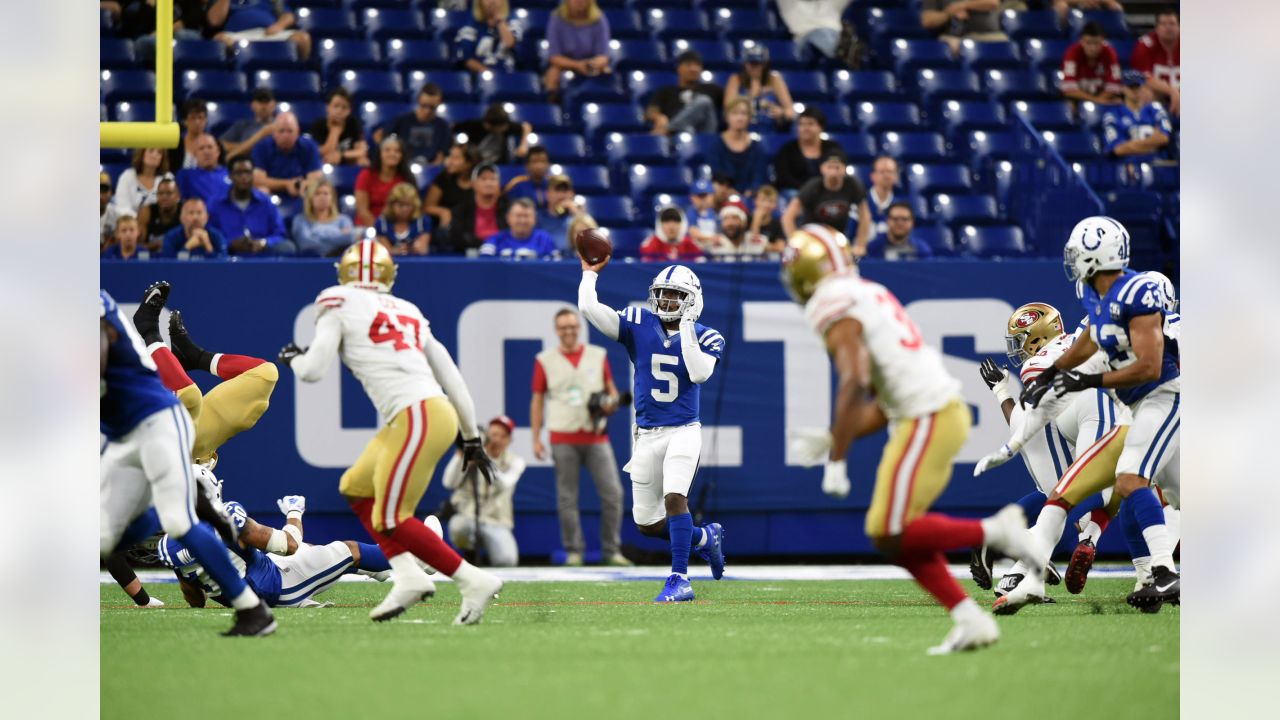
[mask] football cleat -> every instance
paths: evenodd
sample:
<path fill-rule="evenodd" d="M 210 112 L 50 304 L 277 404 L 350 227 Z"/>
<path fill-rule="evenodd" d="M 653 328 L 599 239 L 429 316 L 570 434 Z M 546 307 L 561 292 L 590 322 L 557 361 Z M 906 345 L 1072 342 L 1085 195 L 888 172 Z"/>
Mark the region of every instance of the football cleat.
<path fill-rule="evenodd" d="M 455 618 L 453 624 L 457 626 L 479 624 L 485 611 L 503 588 L 503 581 L 493 574 L 469 566 L 466 579 L 462 579 L 457 573 L 453 577 L 463 598 L 459 613 Z"/>
<path fill-rule="evenodd" d="M 183 368 L 188 371 L 202 368 L 200 361 L 205 351 L 193 341 L 184 324 L 181 311 L 176 310 L 171 312 L 169 319 L 169 337 L 171 350 Z"/>
<path fill-rule="evenodd" d="M 1056 567 L 1051 561 L 1045 565 L 1045 574 L 1044 579 L 1046 584 L 1055 586 L 1062 583 L 1062 576 Z"/>
<path fill-rule="evenodd" d="M 994 594 L 998 598 L 1002 597 L 1012 591 L 1021 582 L 1025 575 L 1021 573 L 1011 573 L 1003 576 L 995 590 Z"/>
<path fill-rule="evenodd" d="M 158 598 L 151 596 L 147 604 L 140 607 L 147 608 L 151 608 L 164 607 L 165 603 Z"/>
<path fill-rule="evenodd" d="M 1073 552 L 1067 568 L 1066 579 L 1066 589 L 1073 594 L 1081 593 L 1087 581 L 1087 577 L 1096 556 L 1096 547 L 1090 539 L 1087 538 L 1080 542 Z"/>
<path fill-rule="evenodd" d="M 711 523 L 703 528 L 706 534 L 706 540 L 703 546 L 695 549 L 696 553 L 708 563 L 714 579 L 718 580 L 723 577 L 725 565 L 722 545 L 724 532 L 722 526 L 718 523 Z"/>
<path fill-rule="evenodd" d="M 376 622 L 384 622 L 392 619 L 402 614 L 409 608 L 426 598 L 435 595 L 435 584 L 423 575 L 421 577 L 393 582 L 393 586 L 381 603 L 370 612 L 370 619 Z"/>
<path fill-rule="evenodd" d="M 654 603 L 667 603 L 687 602 L 695 600 L 695 594 L 689 581 L 678 574 L 673 573 L 667 579 L 662 590 L 654 599 Z"/>
<path fill-rule="evenodd" d="M 999 639 L 999 629 L 997 624 L 991 616 L 985 613 L 978 613 L 972 617 L 955 623 L 952 629 L 940 644 L 927 650 L 929 655 L 942 655 L 978 649 L 992 645 Z"/>
<path fill-rule="evenodd" d="M 1038 604 L 1047 602 L 1044 590 L 1044 583 L 1042 579 L 1032 574 L 1022 578 L 1007 594 L 997 598 L 992 607 L 992 612 L 999 615 L 1010 615 L 1016 613 L 1024 606 L 1028 604 Z"/>
<path fill-rule="evenodd" d="M 146 343 L 150 344 L 161 341 L 159 330 L 159 316 L 166 303 L 171 290 L 170 284 L 165 281 L 158 281 L 147 287 L 143 295 L 142 300 L 134 314 L 133 321 L 135 327 Z"/>
<path fill-rule="evenodd" d="M 970 571 L 973 580 L 982 590 L 991 590 L 993 586 L 992 570 L 993 562 L 992 555 L 985 546 L 976 546 L 971 549 Z"/>
<path fill-rule="evenodd" d="M 1157 566 L 1152 569 L 1151 582 L 1140 589 L 1130 594 L 1126 599 L 1131 606 L 1141 609 L 1148 606 L 1153 606 L 1167 602 L 1174 605 L 1180 602 L 1180 576 L 1175 572 L 1163 566 Z"/>
<path fill-rule="evenodd" d="M 1049 563 L 1049 552 L 1042 550 L 1027 529 L 1026 519 L 1022 508 L 1015 504 L 1010 504 L 1001 509 L 998 513 L 982 521 L 986 545 L 990 548 L 1016 560 L 1022 561 L 1026 567 L 1040 569 L 1034 575 L 1043 575 L 1043 568 Z"/>
<path fill-rule="evenodd" d="M 235 622 L 232 628 L 221 635 L 228 637 L 236 636 L 259 637 L 272 634 L 277 629 L 277 624 L 272 613 L 264 602 L 260 602 L 255 607 L 235 611 Z"/>

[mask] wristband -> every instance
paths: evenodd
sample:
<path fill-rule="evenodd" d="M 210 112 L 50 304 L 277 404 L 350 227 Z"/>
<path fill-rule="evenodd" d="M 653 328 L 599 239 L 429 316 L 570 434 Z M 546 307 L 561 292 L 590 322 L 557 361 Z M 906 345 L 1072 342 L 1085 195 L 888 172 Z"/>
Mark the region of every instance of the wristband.
<path fill-rule="evenodd" d="M 286 513 L 286 519 L 289 520 L 297 519 L 301 519 L 303 515 L 303 511 L 292 509 Z"/>

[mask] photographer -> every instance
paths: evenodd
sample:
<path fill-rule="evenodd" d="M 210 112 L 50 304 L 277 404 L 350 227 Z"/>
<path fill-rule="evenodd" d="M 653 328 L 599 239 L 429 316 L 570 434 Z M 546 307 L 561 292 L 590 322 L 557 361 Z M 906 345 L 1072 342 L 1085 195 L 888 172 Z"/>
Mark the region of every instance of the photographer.
<path fill-rule="evenodd" d="M 488 556 L 490 565 L 497 567 L 515 567 L 518 561 L 518 547 L 512 531 L 514 526 L 512 499 L 515 487 L 526 466 L 524 459 L 508 451 L 515 422 L 503 415 L 491 419 L 486 432 L 484 450 L 492 461 L 494 473 L 492 484 L 482 482 L 479 489 L 479 518 L 481 542 Z M 475 543 L 477 514 L 475 504 L 476 490 L 472 487 L 474 478 L 481 476 L 478 472 L 464 478 L 462 452 L 458 450 L 447 465 L 443 477 L 444 486 L 453 491 L 450 501 L 454 511 L 448 522 L 449 539 L 460 550 L 470 550 Z"/>
<path fill-rule="evenodd" d="M 585 465 L 595 483 L 600 500 L 601 514 L 600 524 L 602 560 L 605 565 L 626 566 L 633 564 L 620 553 L 620 528 L 622 513 L 622 489 L 613 452 L 606 433 L 606 418 L 622 405 L 603 349 L 580 341 L 582 325 L 577 311 L 566 308 L 555 314 L 554 323 L 560 346 L 537 354 L 535 362 L 530 413 L 535 456 L 542 460 L 548 453 L 540 437 L 545 413 L 546 425 L 550 433 L 551 455 L 556 471 L 558 508 L 563 546 L 567 553 L 566 565 L 582 565 L 585 546 L 579 511 L 580 470 Z"/>

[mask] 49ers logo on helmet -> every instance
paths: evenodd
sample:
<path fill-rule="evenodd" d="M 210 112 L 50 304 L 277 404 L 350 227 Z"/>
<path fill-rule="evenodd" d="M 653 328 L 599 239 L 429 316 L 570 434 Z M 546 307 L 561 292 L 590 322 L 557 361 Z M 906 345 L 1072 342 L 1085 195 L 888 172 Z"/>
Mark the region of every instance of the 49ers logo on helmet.
<path fill-rule="evenodd" d="M 1039 320 L 1041 316 L 1041 314 L 1035 311 L 1027 311 L 1016 318 L 1015 325 L 1020 328 L 1029 328 Z"/>

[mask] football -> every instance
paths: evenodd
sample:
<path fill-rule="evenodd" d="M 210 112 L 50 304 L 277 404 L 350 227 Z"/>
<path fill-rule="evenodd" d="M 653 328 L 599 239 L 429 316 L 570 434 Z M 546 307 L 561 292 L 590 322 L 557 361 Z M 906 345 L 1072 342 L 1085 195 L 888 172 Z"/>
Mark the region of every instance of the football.
<path fill-rule="evenodd" d="M 603 261 L 612 255 L 612 245 L 610 241 L 598 228 L 586 228 L 579 232 L 575 239 L 575 246 L 580 256 L 593 265 Z"/>

